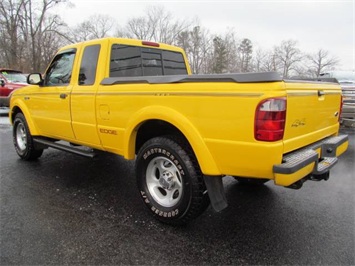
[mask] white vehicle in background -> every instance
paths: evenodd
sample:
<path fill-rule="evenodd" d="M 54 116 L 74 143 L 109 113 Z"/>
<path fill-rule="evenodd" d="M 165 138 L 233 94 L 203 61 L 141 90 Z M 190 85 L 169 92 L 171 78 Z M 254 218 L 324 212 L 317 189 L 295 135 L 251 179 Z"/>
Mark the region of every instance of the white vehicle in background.
<path fill-rule="evenodd" d="M 320 75 L 321 78 L 335 78 L 339 83 L 341 85 L 343 97 L 343 107 L 342 111 L 341 120 L 342 125 L 349 127 L 355 128 L 355 71 L 329 71 L 321 74 Z"/>

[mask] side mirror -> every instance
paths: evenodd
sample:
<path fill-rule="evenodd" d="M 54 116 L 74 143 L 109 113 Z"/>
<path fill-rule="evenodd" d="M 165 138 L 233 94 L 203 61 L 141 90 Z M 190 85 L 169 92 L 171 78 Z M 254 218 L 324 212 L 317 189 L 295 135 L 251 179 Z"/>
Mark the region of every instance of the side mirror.
<path fill-rule="evenodd" d="M 43 79 L 41 74 L 39 73 L 32 73 L 27 76 L 27 83 L 31 85 L 42 85 L 43 83 Z"/>
<path fill-rule="evenodd" d="M 5 86 L 5 82 L 4 79 L 0 79 L 0 86 L 3 87 Z"/>

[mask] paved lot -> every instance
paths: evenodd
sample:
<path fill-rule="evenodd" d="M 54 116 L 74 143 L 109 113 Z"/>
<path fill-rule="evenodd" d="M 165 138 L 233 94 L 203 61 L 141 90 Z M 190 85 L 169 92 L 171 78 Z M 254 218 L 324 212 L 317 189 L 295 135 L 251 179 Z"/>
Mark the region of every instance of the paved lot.
<path fill-rule="evenodd" d="M 350 149 L 333 170 L 329 182 L 306 182 L 301 190 L 291 190 L 274 186 L 271 182 L 259 188 L 250 188 L 240 185 L 230 177 L 226 177 L 224 182 L 230 207 L 220 213 L 216 213 L 210 208 L 199 218 L 186 227 L 170 227 L 153 220 L 140 201 L 135 184 L 133 162 L 128 162 L 117 156 L 106 154 L 94 159 L 83 158 L 50 149 L 37 161 L 30 163 L 19 160 L 12 146 L 11 127 L 0 118 L 0 163 L 0 265 L 70 265 L 74 264 L 93 265 L 131 264 L 166 265 L 206 264 L 233 265 L 241 264 L 300 265 L 355 265 L 354 244 L 355 235 L 354 230 L 354 132 L 349 130 L 351 137 Z"/>
<path fill-rule="evenodd" d="M 9 124 L 8 113 L 8 109 L 6 108 L 0 108 L 0 125 L 7 125 Z"/>

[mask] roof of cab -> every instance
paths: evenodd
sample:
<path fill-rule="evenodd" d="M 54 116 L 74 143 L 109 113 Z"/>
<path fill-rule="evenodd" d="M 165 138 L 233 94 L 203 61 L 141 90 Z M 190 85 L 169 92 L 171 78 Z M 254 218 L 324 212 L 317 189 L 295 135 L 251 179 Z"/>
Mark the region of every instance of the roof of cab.
<path fill-rule="evenodd" d="M 182 52 L 183 50 L 182 48 L 175 46 L 162 43 L 147 41 L 135 39 L 124 38 L 106 37 L 107 38 L 95 39 L 86 41 L 68 45 L 61 48 L 61 49 L 58 50 L 61 51 L 78 47 L 78 46 L 92 44 L 90 45 L 99 44 L 105 42 L 121 44 L 134 46 L 138 46 L 151 48 L 168 50 L 173 51 Z"/>

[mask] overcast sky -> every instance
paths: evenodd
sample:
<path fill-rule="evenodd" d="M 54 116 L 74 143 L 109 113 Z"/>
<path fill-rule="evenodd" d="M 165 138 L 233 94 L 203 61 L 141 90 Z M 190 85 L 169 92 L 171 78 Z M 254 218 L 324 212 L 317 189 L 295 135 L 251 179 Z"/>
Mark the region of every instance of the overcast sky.
<path fill-rule="evenodd" d="M 61 8 L 60 13 L 65 22 L 72 26 L 95 14 L 107 14 L 114 18 L 123 26 L 130 18 L 144 15 L 148 6 L 162 6 L 177 19 L 188 19 L 199 18 L 201 26 L 209 29 L 211 33 L 222 34 L 229 28 L 234 28 L 238 38 L 249 38 L 255 46 L 267 49 L 280 44 L 282 40 L 294 39 L 298 41 L 298 46 L 302 52 L 315 52 L 321 49 L 327 50 L 341 61 L 338 69 L 349 70 L 355 70 L 355 34 L 354 30 L 355 20 L 355 0 L 322 0 L 300 0 L 296 1 L 288 0 L 261 0 L 257 1 L 253 0 L 246 1 L 230 0 L 201 1 L 197 0 L 162 1 L 136 0 L 125 1 L 119 0 L 69 0 L 75 5 L 71 8 Z"/>

